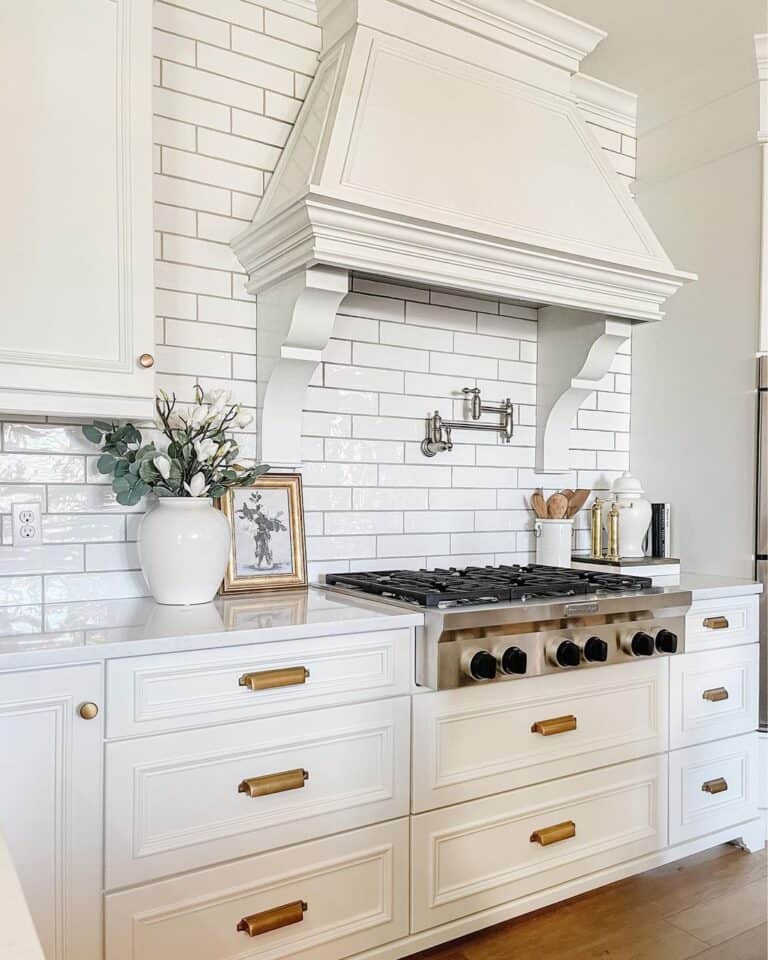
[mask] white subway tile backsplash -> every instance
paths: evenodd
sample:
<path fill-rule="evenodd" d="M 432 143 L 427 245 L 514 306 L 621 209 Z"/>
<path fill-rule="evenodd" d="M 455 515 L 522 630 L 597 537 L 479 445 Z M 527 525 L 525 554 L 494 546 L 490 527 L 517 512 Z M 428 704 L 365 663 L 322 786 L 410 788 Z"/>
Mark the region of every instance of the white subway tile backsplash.
<path fill-rule="evenodd" d="M 370 463 L 402 463 L 404 459 L 404 448 L 402 443 L 392 441 L 337 438 L 327 438 L 325 442 L 325 460 L 330 461 L 352 461 Z"/>
<path fill-rule="evenodd" d="M 403 321 L 405 306 L 401 300 L 352 292 L 345 297 L 338 311 L 341 315 L 366 318 L 376 320 Z"/>
<path fill-rule="evenodd" d="M 537 475 L 534 469 L 537 313 L 533 306 L 492 300 L 468 291 L 429 289 L 382 277 L 352 276 L 331 340 L 307 393 L 303 440 L 305 521 L 311 579 L 329 571 L 529 561 L 534 548 L 529 497 L 535 487 L 587 485 L 604 491 L 629 462 L 631 341 L 621 346 L 610 372 L 578 414 L 572 433 L 571 472 L 557 478 Z M 315 67 L 321 36 L 313 3 L 280 0 L 160 0 L 155 3 L 155 86 L 154 91 L 156 292 L 158 385 L 190 402 L 196 381 L 206 388 L 225 387 L 253 411 L 257 403 L 257 307 L 229 243 L 251 220 L 296 119 Z M 145 504 L 129 508 L 117 504 L 108 478 L 94 470 L 98 451 L 83 439 L 80 424 L 48 423 L 36 416 L 2 424 L 0 435 L 0 634 L 48 632 L 65 643 L 76 642 L 86 620 L 103 619 L 102 627 L 131 627 L 148 601 L 135 546 Z M 461 387 L 479 385 L 488 403 L 510 396 L 516 405 L 513 444 L 503 446 L 495 433 L 469 429 L 454 433 L 455 449 L 428 461 L 420 452 L 426 417 L 437 408 L 445 418 L 468 419 L 469 411 Z M 21 548 L 10 545 L 10 512 L 13 502 L 41 503 L 44 546 Z M 635 140 L 603 128 L 597 131 L 621 177 L 634 177 Z M 255 424 L 242 437 L 243 459 L 255 456 Z M 49 603 L 44 623 L 40 603 Z M 118 622 L 107 622 L 118 607 Z"/>
<path fill-rule="evenodd" d="M 451 533 L 465 531 L 471 531 L 475 529 L 475 514 L 470 511 L 451 510 L 447 511 L 431 510 L 427 511 L 407 511 L 403 514 L 404 520 L 404 532 L 409 533 Z"/>
<path fill-rule="evenodd" d="M 329 535 L 372 534 L 391 534 L 403 532 L 403 512 L 371 511 L 358 511 L 332 513 L 327 516 L 325 522 L 325 533 Z"/>
<path fill-rule="evenodd" d="M 476 331 L 476 314 L 469 311 L 418 302 L 406 302 L 406 323 L 417 325 L 457 331 L 472 332 Z"/>
<path fill-rule="evenodd" d="M 138 572 L 122 571 L 46 576 L 44 584 L 46 602 L 50 603 L 125 598 L 146 596 L 148 592 L 143 576 Z"/>
<path fill-rule="evenodd" d="M 340 389 L 383 392 L 403 392 L 403 375 L 400 371 L 326 364 L 324 368 L 324 379 L 326 387 Z"/>
<path fill-rule="evenodd" d="M 370 511 L 381 510 L 385 511 L 400 510 L 424 510 L 428 508 L 429 493 L 426 489 L 414 488 L 402 488 L 390 489 L 381 487 L 375 488 L 354 489 L 353 494 L 353 506 L 355 510 Z"/>
<path fill-rule="evenodd" d="M 360 366 L 409 371 L 426 372 L 429 366 L 429 357 L 425 351 L 385 345 L 368 343 L 354 343 L 352 354 L 352 362 Z"/>

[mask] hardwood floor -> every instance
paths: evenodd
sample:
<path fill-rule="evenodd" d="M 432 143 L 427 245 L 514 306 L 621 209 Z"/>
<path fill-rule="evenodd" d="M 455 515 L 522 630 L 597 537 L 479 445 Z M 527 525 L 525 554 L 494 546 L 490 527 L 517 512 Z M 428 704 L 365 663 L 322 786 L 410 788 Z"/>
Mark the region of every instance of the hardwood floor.
<path fill-rule="evenodd" d="M 751 855 L 733 846 L 721 846 L 690 858 L 608 886 L 451 943 L 413 956 L 412 960 L 617 960 L 768 960 L 768 862 L 765 851 Z"/>

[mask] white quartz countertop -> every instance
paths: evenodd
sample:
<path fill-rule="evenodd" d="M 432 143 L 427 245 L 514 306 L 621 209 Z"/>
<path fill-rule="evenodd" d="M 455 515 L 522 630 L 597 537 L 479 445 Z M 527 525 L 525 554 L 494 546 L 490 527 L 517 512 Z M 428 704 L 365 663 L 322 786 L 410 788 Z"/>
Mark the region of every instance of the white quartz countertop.
<path fill-rule="evenodd" d="M 360 598 L 344 596 L 312 587 L 302 590 L 220 599 L 208 604 L 187 607 L 161 605 L 148 598 L 108 600 L 28 606 L 4 611 L 13 632 L 0 637 L 0 669 L 99 660 L 120 657 L 267 642 L 422 625 L 423 614 Z"/>
<path fill-rule="evenodd" d="M 758 594 L 762 592 L 762 584 L 756 581 L 715 575 L 683 572 L 679 577 L 658 577 L 658 584 L 671 592 L 681 589 L 690 591 L 694 600 L 715 599 L 732 596 Z"/>

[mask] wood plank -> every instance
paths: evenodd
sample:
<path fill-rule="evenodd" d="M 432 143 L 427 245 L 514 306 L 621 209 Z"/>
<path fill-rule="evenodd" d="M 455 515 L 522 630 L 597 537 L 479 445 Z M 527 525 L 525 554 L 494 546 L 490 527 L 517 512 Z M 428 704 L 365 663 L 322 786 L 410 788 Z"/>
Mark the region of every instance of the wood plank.
<path fill-rule="evenodd" d="M 670 923 L 710 945 L 719 944 L 765 922 L 767 913 L 766 904 L 766 884 L 762 879 L 741 887 L 725 896 L 699 904 L 668 918 Z"/>
<path fill-rule="evenodd" d="M 717 946 L 709 948 L 697 956 L 695 960 L 764 960 L 768 955 L 768 926 L 765 922 Z"/>

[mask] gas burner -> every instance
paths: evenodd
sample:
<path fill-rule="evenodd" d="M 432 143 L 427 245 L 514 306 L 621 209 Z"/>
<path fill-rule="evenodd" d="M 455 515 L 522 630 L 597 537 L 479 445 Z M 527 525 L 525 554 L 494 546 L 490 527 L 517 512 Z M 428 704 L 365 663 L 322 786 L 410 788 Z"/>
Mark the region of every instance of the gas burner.
<path fill-rule="evenodd" d="M 326 585 L 340 587 L 429 608 L 446 609 L 463 606 L 519 601 L 526 603 L 548 599 L 643 591 L 652 587 L 652 579 L 600 572 L 575 570 L 531 564 L 457 568 L 412 571 L 402 570 L 331 574 L 325 576 Z"/>

